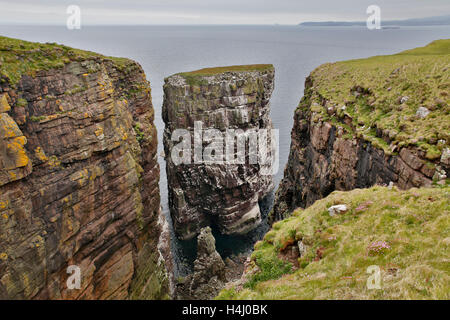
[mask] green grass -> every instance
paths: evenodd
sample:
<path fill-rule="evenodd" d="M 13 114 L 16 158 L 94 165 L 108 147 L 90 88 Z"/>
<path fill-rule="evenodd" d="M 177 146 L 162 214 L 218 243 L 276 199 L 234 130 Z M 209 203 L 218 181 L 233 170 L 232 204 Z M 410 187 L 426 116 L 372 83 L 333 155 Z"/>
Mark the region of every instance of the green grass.
<path fill-rule="evenodd" d="M 28 75 L 33 76 L 38 71 L 64 67 L 64 65 L 73 61 L 79 61 L 89 59 L 100 58 L 111 60 L 114 62 L 118 69 L 123 70 L 133 62 L 129 59 L 121 58 L 108 57 L 95 53 L 76 49 L 53 43 L 38 43 L 9 38 L 0 36 L 0 75 L 4 77 L 14 86 L 17 84 L 23 75 Z"/>
<path fill-rule="evenodd" d="M 247 283 L 240 287 L 234 287 L 224 290 L 219 294 L 218 299 L 450 299 L 450 187 L 414 189 L 403 191 L 376 186 L 369 189 L 358 189 L 348 192 L 334 192 L 326 198 L 318 201 L 312 206 L 304 210 L 296 210 L 290 218 L 276 223 L 263 240 L 256 245 L 252 258 L 253 262 L 262 271 L 249 277 Z M 281 251 L 288 245 L 296 245 L 300 239 L 308 247 L 305 256 L 299 259 L 298 269 L 286 268 L 282 261 Z M 379 266 L 381 270 L 381 290 L 369 290 L 366 285 L 368 277 L 367 268 L 373 265 Z M 335 204 L 347 204 L 349 211 L 339 216 L 331 217 L 326 209 Z M 376 249 L 379 243 L 387 244 L 388 248 Z M 322 251 L 322 257 L 318 259 L 318 250 Z"/>
<path fill-rule="evenodd" d="M 389 56 L 377 56 L 366 59 L 353 60 L 326 64 L 321 66 L 312 72 L 311 77 L 314 89 L 305 91 L 305 97 L 299 107 L 308 108 L 314 103 L 318 103 L 322 108 L 318 112 L 319 118 L 328 119 L 327 108 L 332 106 L 337 111 L 333 118 L 342 123 L 342 117 L 346 112 L 352 119 L 353 127 L 348 133 L 352 136 L 362 137 L 371 142 L 376 142 L 373 133 L 374 127 L 390 134 L 390 142 L 399 147 L 412 145 L 429 154 L 431 159 L 438 159 L 443 149 L 450 144 L 450 39 L 434 41 L 427 46 L 410 50 Z M 422 106 L 428 108 L 431 112 L 425 119 L 419 119 L 416 115 L 417 109 Z M 389 144 L 378 145 L 390 154 Z M 402 97 L 410 98 L 404 104 L 399 103 Z M 345 111 L 340 109 L 345 105 Z M 438 142 L 445 139 L 445 143 Z M 360 94 L 356 93 L 359 88 Z"/>
<path fill-rule="evenodd" d="M 246 65 L 226 66 L 222 67 L 206 68 L 194 71 L 189 72 L 177 73 L 181 76 L 191 85 L 200 85 L 206 82 L 201 80 L 202 78 L 216 75 L 223 73 L 230 72 L 246 72 L 257 71 L 262 72 L 272 70 L 275 68 L 272 64 L 256 64 L 252 65 Z"/>

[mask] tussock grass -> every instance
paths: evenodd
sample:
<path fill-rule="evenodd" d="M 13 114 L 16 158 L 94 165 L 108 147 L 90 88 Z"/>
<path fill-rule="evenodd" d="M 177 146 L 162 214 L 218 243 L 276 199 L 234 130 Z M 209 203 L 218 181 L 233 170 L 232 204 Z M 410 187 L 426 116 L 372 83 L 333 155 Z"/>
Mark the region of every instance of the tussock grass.
<path fill-rule="evenodd" d="M 252 65 L 240 65 L 219 67 L 207 68 L 189 72 L 177 73 L 181 76 L 186 79 L 187 83 L 191 85 L 201 85 L 208 83 L 201 78 L 213 76 L 223 73 L 230 72 L 246 72 L 257 71 L 262 72 L 272 70 L 274 70 L 274 66 L 271 64 L 256 64 Z"/>
<path fill-rule="evenodd" d="M 259 71 L 265 71 L 269 70 L 274 69 L 273 64 L 255 64 L 253 65 L 242 65 L 228 66 L 220 67 L 206 68 L 194 71 L 188 72 L 180 73 L 180 75 L 185 76 L 210 76 L 222 73 L 229 72 L 236 72 Z"/>
<path fill-rule="evenodd" d="M 28 75 L 33 76 L 38 71 L 64 67 L 64 65 L 74 61 L 99 58 L 106 59 L 113 61 L 120 70 L 124 69 L 129 65 L 134 63 L 131 60 L 124 58 L 107 57 L 93 52 L 76 49 L 54 43 L 41 43 L 31 42 L 0 36 L 0 75 L 6 78 L 13 86 L 17 84 L 23 75 Z"/>
<path fill-rule="evenodd" d="M 377 56 L 366 59 L 352 60 L 322 65 L 311 73 L 311 78 L 314 85 L 313 92 L 305 92 L 305 95 L 312 94 L 305 103 L 301 103 L 300 107 L 307 107 L 315 103 L 323 108 L 316 110 L 322 119 L 342 124 L 341 118 L 345 112 L 352 117 L 353 129 L 346 128 L 350 137 L 362 137 L 390 153 L 389 145 L 377 136 L 375 128 L 389 133 L 389 137 L 393 144 L 402 147 L 412 145 L 424 151 L 428 160 L 435 160 L 440 158 L 442 150 L 450 145 L 450 39 L 435 41 L 426 46 L 387 56 Z M 425 107 L 431 111 L 429 115 L 422 119 L 415 115 L 419 107 Z M 336 115 L 330 117 L 327 113 L 327 107 L 333 107 L 337 110 Z M 407 101 L 401 103 L 402 98 Z M 326 107 L 322 105 L 327 101 Z"/>
<path fill-rule="evenodd" d="M 450 187 L 414 189 L 403 191 L 376 186 L 369 189 L 358 189 L 348 192 L 334 192 L 326 198 L 318 201 L 312 206 L 304 210 L 296 210 L 290 218 L 276 223 L 262 241 L 256 245 L 253 259 L 263 275 L 266 270 L 278 269 L 279 272 L 273 271 L 271 280 L 253 275 L 243 289 L 233 288 L 221 292 L 217 299 L 450 299 Z M 283 269 L 284 274 L 280 275 L 279 253 L 285 242 L 303 241 L 307 248 L 307 253 L 298 260 L 300 266 L 297 270 Z M 373 264 L 381 268 L 381 290 L 369 290 L 366 283 L 369 276 L 366 269 Z M 327 210 L 331 205 L 344 204 L 349 208 L 348 212 L 338 216 L 331 217 Z M 388 249 L 369 251 L 375 246 L 386 242 Z M 323 257 L 318 260 L 318 249 Z"/>

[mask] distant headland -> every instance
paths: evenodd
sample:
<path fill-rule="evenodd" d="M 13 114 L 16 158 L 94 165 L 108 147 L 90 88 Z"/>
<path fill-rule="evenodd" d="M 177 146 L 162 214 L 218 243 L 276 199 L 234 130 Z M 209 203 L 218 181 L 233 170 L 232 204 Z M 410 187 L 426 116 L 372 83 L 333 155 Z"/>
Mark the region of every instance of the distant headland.
<path fill-rule="evenodd" d="M 390 20 L 382 21 L 382 27 L 407 26 L 429 26 L 450 25 L 450 15 L 446 15 L 444 16 L 439 16 L 422 18 L 418 18 L 402 20 Z M 301 26 L 323 26 L 327 27 L 344 26 L 366 26 L 366 21 L 324 21 L 322 22 L 305 22 L 298 24 Z"/>

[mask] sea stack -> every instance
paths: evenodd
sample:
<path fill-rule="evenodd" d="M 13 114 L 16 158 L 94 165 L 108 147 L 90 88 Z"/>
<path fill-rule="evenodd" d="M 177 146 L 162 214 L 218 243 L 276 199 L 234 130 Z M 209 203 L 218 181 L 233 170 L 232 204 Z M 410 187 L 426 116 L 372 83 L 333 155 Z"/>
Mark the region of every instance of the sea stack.
<path fill-rule="evenodd" d="M 168 177 L 169 203 L 175 231 L 179 238 L 184 240 L 194 238 L 204 226 L 215 226 L 224 234 L 245 234 L 261 223 L 261 213 L 258 202 L 273 189 L 271 170 L 274 161 L 254 161 L 252 137 L 258 136 L 258 152 L 261 152 L 261 142 L 267 137 L 268 149 L 272 150 L 273 141 L 269 101 L 274 88 L 274 69 L 272 65 L 249 65 L 204 69 L 188 73 L 177 74 L 165 79 L 164 91 L 163 118 L 165 124 L 164 145 L 167 164 L 166 168 Z M 240 138 L 245 138 L 245 155 L 239 147 Z M 236 149 L 230 145 L 230 141 L 235 142 Z M 239 138 L 230 135 L 233 131 Z M 180 153 L 180 143 L 184 147 Z M 233 163 L 230 159 L 240 159 Z M 260 134 L 266 132 L 266 137 Z"/>

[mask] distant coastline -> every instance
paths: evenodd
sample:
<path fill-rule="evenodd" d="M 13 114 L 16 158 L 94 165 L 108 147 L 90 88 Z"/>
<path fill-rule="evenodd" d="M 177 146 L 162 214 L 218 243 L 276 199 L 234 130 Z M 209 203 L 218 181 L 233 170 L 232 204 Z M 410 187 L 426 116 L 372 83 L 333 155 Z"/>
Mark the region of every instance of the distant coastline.
<path fill-rule="evenodd" d="M 450 25 L 450 14 L 445 16 L 438 16 L 434 17 L 420 18 L 401 20 L 390 20 L 382 21 L 382 27 L 390 27 L 413 26 L 431 26 Z M 298 24 L 301 26 L 322 26 L 326 27 L 347 26 L 366 26 L 366 21 L 324 21 L 322 22 L 305 22 Z"/>

